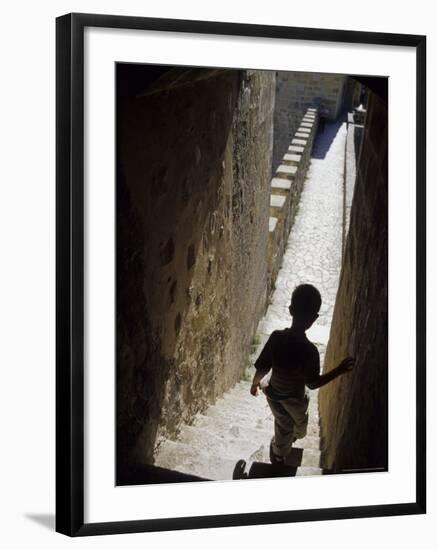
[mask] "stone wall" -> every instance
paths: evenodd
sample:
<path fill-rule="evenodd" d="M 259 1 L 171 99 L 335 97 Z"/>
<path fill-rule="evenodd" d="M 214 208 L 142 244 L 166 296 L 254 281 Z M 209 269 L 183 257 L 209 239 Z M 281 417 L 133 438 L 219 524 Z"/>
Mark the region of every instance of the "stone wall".
<path fill-rule="evenodd" d="M 370 93 L 369 106 L 357 174 L 349 228 L 330 336 L 325 359 L 325 372 L 335 367 L 345 356 L 353 356 L 356 360 L 354 371 L 335 380 L 320 390 L 320 414 L 323 439 L 323 457 L 324 467 L 335 472 L 366 468 L 387 468 L 387 362 L 388 358 L 387 307 L 387 103 L 376 94 Z"/>
<path fill-rule="evenodd" d="M 159 438 L 175 435 L 181 422 L 187 422 L 241 378 L 258 320 L 265 311 L 267 279 L 268 209 L 270 189 L 275 74 L 271 72 L 186 70 L 173 69 L 149 84 L 144 93 L 127 93 L 120 97 L 118 106 L 117 243 L 117 455 L 119 471 L 131 462 L 152 462 L 154 449 Z"/>
<path fill-rule="evenodd" d="M 309 166 L 314 139 L 317 131 L 317 109 L 309 108 L 301 120 L 296 132 L 271 181 L 269 232 L 268 263 L 269 268 L 268 275 L 269 284 L 268 289 L 269 295 L 273 292 L 275 283 L 282 261 L 288 239 L 297 211 L 307 171 Z"/>
<path fill-rule="evenodd" d="M 297 129 L 300 121 L 308 108 L 318 106 L 321 102 L 329 109 L 329 120 L 335 120 L 340 113 L 344 99 L 351 100 L 352 89 L 348 79 L 343 75 L 303 72 L 289 72 L 279 71 L 277 75 L 276 94 L 276 100 L 274 118 L 275 137 L 274 144 L 273 167 L 275 171 L 286 151 Z"/>

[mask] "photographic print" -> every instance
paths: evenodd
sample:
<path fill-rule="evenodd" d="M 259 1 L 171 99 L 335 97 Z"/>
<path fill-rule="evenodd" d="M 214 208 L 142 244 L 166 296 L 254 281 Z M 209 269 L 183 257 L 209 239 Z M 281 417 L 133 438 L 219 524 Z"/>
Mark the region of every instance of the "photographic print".
<path fill-rule="evenodd" d="M 388 218 L 388 78 L 345 74 L 116 63 L 116 485 L 236 480 L 386 471 L 388 467 Z"/>
<path fill-rule="evenodd" d="M 426 513 L 425 395 L 425 176 L 426 36 L 89 14 L 66 14 L 56 20 L 57 215 L 56 374 L 56 530 L 74 536 L 283 523 Z"/>

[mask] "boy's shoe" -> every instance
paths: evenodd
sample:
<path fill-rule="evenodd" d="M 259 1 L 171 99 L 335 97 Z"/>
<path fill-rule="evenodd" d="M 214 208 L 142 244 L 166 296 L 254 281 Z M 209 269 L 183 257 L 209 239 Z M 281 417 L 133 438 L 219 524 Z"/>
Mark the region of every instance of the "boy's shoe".
<path fill-rule="evenodd" d="M 270 462 L 273 464 L 285 464 L 285 461 L 286 457 L 279 455 L 275 454 L 273 450 L 273 439 L 270 443 L 269 452 L 270 458 Z M 293 436 L 292 443 L 293 444 L 297 439 L 298 438 L 294 437 Z"/>
<path fill-rule="evenodd" d="M 248 478 L 247 469 L 247 464 L 245 460 L 241 459 L 235 465 L 232 478 L 233 480 L 246 479 Z"/>
<path fill-rule="evenodd" d="M 270 462 L 273 464 L 283 465 L 285 461 L 285 457 L 278 455 L 275 454 L 273 450 L 272 441 L 270 444 L 269 450 Z"/>

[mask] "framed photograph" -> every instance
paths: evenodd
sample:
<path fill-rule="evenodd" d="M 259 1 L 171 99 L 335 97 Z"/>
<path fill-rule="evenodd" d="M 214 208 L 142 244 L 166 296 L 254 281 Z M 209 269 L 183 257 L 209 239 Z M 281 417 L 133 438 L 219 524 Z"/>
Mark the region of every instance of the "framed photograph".
<path fill-rule="evenodd" d="M 425 310 L 426 40 L 424 36 L 70 13 L 56 19 L 57 121 L 57 413 L 56 531 L 72 536 L 202 528 L 426 513 L 425 393 Z"/>

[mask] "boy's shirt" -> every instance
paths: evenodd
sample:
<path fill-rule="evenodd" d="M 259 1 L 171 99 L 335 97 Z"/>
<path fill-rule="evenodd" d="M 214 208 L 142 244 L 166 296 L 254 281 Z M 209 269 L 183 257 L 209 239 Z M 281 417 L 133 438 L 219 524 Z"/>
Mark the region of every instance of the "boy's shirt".
<path fill-rule="evenodd" d="M 320 374 L 320 360 L 319 353 L 315 345 L 308 340 L 305 334 L 298 334 L 290 328 L 273 331 L 255 363 L 255 369 L 265 375 L 272 369 L 270 384 L 265 391 L 266 395 L 272 399 L 283 399 L 291 397 L 303 398 L 305 394 L 305 384 L 313 382 Z"/>

